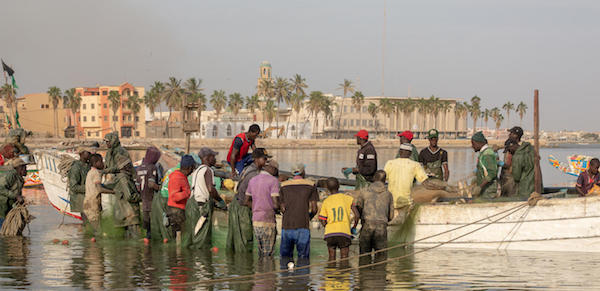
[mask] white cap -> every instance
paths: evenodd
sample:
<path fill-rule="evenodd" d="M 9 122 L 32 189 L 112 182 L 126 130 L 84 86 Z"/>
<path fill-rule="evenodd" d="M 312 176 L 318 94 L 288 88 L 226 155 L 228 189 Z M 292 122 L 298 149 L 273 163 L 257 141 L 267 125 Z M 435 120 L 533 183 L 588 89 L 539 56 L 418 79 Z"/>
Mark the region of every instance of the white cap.
<path fill-rule="evenodd" d="M 402 144 L 400 146 L 400 150 L 412 151 L 412 147 L 411 144 L 407 143 Z"/>

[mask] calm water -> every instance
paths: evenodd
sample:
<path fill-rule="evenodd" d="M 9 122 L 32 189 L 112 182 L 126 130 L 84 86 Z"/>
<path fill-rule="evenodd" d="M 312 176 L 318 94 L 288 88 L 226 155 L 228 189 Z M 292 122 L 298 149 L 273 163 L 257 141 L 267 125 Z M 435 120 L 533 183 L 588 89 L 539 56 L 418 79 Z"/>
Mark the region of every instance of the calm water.
<path fill-rule="evenodd" d="M 214 244 L 220 249 L 216 252 L 179 250 L 171 245 L 154 244 L 146 247 L 140 241 L 112 241 L 100 240 L 93 244 L 84 235 L 79 223 L 71 218 L 63 218 L 48 204 L 43 191 L 27 189 L 25 196 L 34 202 L 29 211 L 36 217 L 30 226 L 31 233 L 22 238 L 0 238 L 0 289 L 58 289 L 63 290 L 86 289 L 143 289 L 170 288 L 170 284 L 192 283 L 183 289 L 214 290 L 343 290 L 357 289 L 390 290 L 406 289 L 453 290 L 476 289 L 561 289 L 600 288 L 600 277 L 596 275 L 600 262 L 600 254 L 450 250 L 432 250 L 414 255 L 412 250 L 396 250 L 389 253 L 390 258 L 405 256 L 405 258 L 393 260 L 366 268 L 358 268 L 365 263 L 355 259 L 344 265 L 316 266 L 309 269 L 267 276 L 256 282 L 219 283 L 210 287 L 193 283 L 210 279 L 280 270 L 279 258 L 260 262 L 256 256 L 229 256 L 224 250 L 225 228 L 217 226 L 214 236 Z M 295 161 L 304 161 L 309 172 L 321 175 L 339 173 L 339 168 L 352 165 L 355 150 L 274 150 L 284 169 Z M 600 148 L 574 148 L 546 149 L 542 152 L 545 178 L 562 183 L 571 183 L 570 179 L 561 174 L 553 173 L 545 160 L 549 152 L 562 159 L 573 153 L 600 155 Z M 452 176 L 468 175 L 474 156 L 469 149 L 449 149 Z M 326 246 L 322 240 L 313 240 L 311 248 L 311 264 L 326 261 Z M 395 154 L 393 150 L 380 150 L 380 165 Z M 53 244 L 52 239 L 69 240 L 69 245 Z M 356 244 L 351 247 L 351 255 L 357 255 L 358 248 Z M 308 276 L 289 278 L 304 274 Z"/>

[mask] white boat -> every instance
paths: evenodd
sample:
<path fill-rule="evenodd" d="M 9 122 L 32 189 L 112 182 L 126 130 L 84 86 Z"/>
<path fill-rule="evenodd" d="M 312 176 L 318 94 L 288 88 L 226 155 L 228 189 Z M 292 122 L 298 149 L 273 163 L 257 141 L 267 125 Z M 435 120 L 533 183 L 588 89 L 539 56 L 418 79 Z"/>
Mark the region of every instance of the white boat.
<path fill-rule="evenodd" d="M 402 231 L 406 241 L 418 241 L 414 246 L 425 248 L 436 246 L 447 248 L 464 248 L 514 250 L 557 251 L 600 252 L 600 197 L 583 197 L 579 198 L 557 198 L 541 200 L 534 207 L 526 206 L 518 209 L 513 213 L 505 217 L 511 210 L 495 216 L 493 215 L 522 205 L 527 202 L 504 202 L 447 205 L 423 205 L 418 208 L 414 221 L 409 228 Z M 400 236 L 399 226 L 392 226 L 389 231 L 390 239 Z M 464 227 L 453 231 L 449 231 L 462 226 Z M 449 232 L 436 236 L 435 235 L 447 231 Z M 463 237 L 457 238 L 463 234 L 468 234 Z M 471 235 L 466 233 L 474 231 Z"/>

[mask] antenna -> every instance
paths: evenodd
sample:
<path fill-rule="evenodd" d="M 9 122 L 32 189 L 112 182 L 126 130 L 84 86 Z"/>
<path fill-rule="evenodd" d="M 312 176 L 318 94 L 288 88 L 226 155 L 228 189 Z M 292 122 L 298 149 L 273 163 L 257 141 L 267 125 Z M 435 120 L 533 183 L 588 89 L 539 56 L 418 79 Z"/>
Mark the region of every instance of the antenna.
<path fill-rule="evenodd" d="M 385 50 L 386 30 L 386 0 L 383 0 L 383 25 L 382 46 L 382 97 L 386 96 L 385 95 Z"/>

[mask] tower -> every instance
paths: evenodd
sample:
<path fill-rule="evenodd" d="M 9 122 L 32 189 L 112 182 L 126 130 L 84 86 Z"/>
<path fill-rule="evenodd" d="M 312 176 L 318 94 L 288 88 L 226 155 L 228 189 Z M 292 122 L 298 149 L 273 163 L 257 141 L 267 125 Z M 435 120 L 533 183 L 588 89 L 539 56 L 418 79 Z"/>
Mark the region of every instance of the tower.
<path fill-rule="evenodd" d="M 259 77 L 257 83 L 257 92 L 258 96 L 264 96 L 264 94 L 261 90 L 261 82 L 264 80 L 268 80 L 266 81 L 272 82 L 272 69 L 271 65 L 268 61 L 264 61 L 260 63 L 259 72 Z"/>

